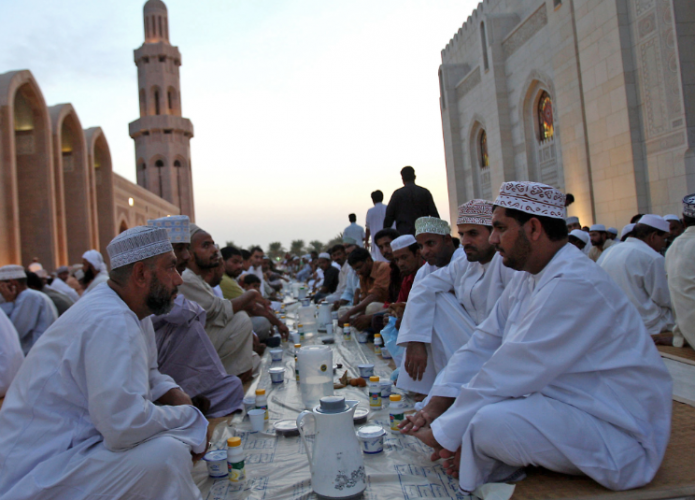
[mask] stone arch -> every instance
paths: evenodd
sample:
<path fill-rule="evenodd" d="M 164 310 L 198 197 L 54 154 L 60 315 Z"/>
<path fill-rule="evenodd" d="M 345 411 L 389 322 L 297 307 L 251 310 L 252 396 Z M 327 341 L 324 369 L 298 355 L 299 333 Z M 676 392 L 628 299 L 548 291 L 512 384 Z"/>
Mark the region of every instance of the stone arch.
<path fill-rule="evenodd" d="M 178 206 L 183 211 L 184 200 L 189 199 L 189 182 L 187 182 L 189 174 L 188 162 L 186 158 L 181 155 L 176 155 L 172 163 L 172 172 L 174 184 L 174 193 L 176 202 L 174 204 Z"/>
<path fill-rule="evenodd" d="M 94 200 L 93 204 L 96 229 L 95 233 L 98 237 L 94 247 L 100 249 L 105 259 L 109 256 L 103 251 L 111 240 L 117 235 L 116 226 L 113 173 L 111 156 L 108 142 L 103 131 L 99 126 L 85 130 L 88 158 L 88 170 L 92 173 Z"/>
<path fill-rule="evenodd" d="M 57 218 L 59 250 L 65 249 L 60 258 L 61 264 L 66 264 L 79 262 L 84 251 L 95 247 L 96 238 L 94 233 L 95 225 L 93 219 L 95 215 L 91 194 L 92 189 L 89 171 L 85 136 L 78 115 L 71 104 L 59 104 L 49 108 L 53 133 L 53 156 L 55 175 Z"/>
<path fill-rule="evenodd" d="M 150 92 L 150 104 L 149 115 L 158 115 L 162 114 L 163 109 L 162 102 L 162 91 L 160 87 L 155 85 L 151 87 Z"/>
<path fill-rule="evenodd" d="M 3 154 L 0 169 L 0 231 L 4 236 L 0 251 L 0 264 L 28 264 L 35 256 L 49 270 L 58 266 L 56 219 L 56 203 L 50 119 L 43 95 L 38 84 L 29 70 L 7 72 L 0 76 L 0 140 Z"/>
<path fill-rule="evenodd" d="M 474 191 L 475 197 L 488 200 L 492 199 L 491 174 L 492 166 L 483 167 L 482 162 L 482 158 L 480 145 L 483 134 L 488 134 L 486 125 L 482 117 L 476 114 L 473 119 L 469 128 L 469 153 Z"/>
<path fill-rule="evenodd" d="M 136 181 L 138 185 L 143 186 L 147 186 L 148 170 L 148 166 L 143 157 L 138 157 L 136 161 Z"/>
<path fill-rule="evenodd" d="M 170 190 L 168 171 L 169 171 L 169 163 L 166 157 L 158 153 L 147 161 L 148 171 L 147 179 L 148 183 L 145 187 L 162 198 L 169 200 L 171 198 L 167 196 Z"/>
<path fill-rule="evenodd" d="M 147 100 L 147 94 L 145 90 L 146 89 L 140 89 L 139 96 L 140 116 L 143 117 L 148 115 Z"/>
<path fill-rule="evenodd" d="M 173 86 L 169 86 L 167 89 L 166 103 L 167 107 L 167 114 L 178 116 L 181 116 L 181 111 L 179 94 Z"/>
<path fill-rule="evenodd" d="M 125 217 L 122 217 L 119 222 L 117 228 L 118 226 L 118 234 L 119 234 L 129 229 L 129 227 Z"/>
<path fill-rule="evenodd" d="M 555 89 L 551 79 L 546 75 L 536 70 L 531 70 L 522 88 L 527 90 L 522 95 L 518 108 L 521 112 L 520 121 L 526 149 L 526 175 L 528 179 L 537 182 L 542 182 L 564 190 L 564 174 L 562 170 L 561 152 L 559 146 L 560 128 L 557 119 L 554 120 L 554 138 L 541 142 L 538 117 L 538 105 L 541 97 L 545 91 L 551 98 L 555 117 L 559 116 L 556 109 L 558 109 Z"/>

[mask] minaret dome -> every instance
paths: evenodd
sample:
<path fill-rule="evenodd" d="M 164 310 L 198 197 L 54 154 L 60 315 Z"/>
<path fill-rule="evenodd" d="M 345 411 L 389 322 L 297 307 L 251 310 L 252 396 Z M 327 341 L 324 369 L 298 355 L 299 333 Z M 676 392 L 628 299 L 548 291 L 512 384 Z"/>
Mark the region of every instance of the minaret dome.
<path fill-rule="evenodd" d="M 148 0 L 144 6 L 143 10 L 145 35 L 145 43 L 169 42 L 168 21 L 168 15 L 167 8 L 163 1 L 159 0 Z"/>

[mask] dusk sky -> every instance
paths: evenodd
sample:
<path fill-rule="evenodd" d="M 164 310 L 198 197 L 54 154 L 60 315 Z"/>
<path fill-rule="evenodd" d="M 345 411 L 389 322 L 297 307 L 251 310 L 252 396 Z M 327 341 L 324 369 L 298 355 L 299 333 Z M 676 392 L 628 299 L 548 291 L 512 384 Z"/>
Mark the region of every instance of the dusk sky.
<path fill-rule="evenodd" d="M 356 213 L 362 226 L 373 189 L 382 189 L 386 201 L 401 184 L 399 172 L 405 164 L 415 167 L 418 183 L 430 189 L 442 217 L 448 219 L 448 204 L 437 73 L 441 60 L 440 52 L 478 3 L 471 0 L 349 0 L 209 0 L 197 2 L 168 0 L 170 41 L 182 51 L 181 84 L 183 115 L 192 120 L 195 130 L 191 148 L 197 223 L 221 243 L 231 240 L 242 246 L 280 241 L 288 248 L 292 239 L 327 241 L 346 228 L 350 211 Z M 109 142 L 115 172 L 135 181 L 134 145 L 128 134 L 128 123 L 139 117 L 137 74 L 132 51 L 143 43 L 142 0 L 67 0 L 0 0 L 0 73 L 20 69 L 32 70 L 49 105 L 72 102 L 84 128 L 101 125 Z"/>

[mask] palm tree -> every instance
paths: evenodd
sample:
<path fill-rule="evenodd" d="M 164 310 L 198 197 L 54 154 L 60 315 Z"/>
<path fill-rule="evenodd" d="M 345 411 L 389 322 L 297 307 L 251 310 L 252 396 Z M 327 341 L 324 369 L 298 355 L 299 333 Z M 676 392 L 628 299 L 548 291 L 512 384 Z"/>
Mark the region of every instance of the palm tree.
<path fill-rule="evenodd" d="M 303 254 L 304 250 L 304 240 L 299 239 L 301 240 L 294 240 L 291 242 L 290 253 L 297 256 L 301 256 Z"/>
<path fill-rule="evenodd" d="M 285 249 L 283 247 L 281 242 L 273 242 L 269 244 L 267 252 L 271 259 L 276 260 L 281 259 L 285 253 Z"/>
<path fill-rule="evenodd" d="M 321 242 L 317 240 L 314 240 L 309 243 L 309 249 L 321 253 L 325 245 Z"/>

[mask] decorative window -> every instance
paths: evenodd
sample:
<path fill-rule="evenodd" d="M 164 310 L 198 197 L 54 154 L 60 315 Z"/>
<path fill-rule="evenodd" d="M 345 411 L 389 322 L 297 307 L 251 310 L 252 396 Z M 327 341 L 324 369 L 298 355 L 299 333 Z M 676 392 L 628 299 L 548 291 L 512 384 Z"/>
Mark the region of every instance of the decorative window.
<path fill-rule="evenodd" d="M 163 198 L 163 182 L 162 167 L 164 167 L 164 164 L 162 160 L 157 160 L 155 164 L 157 168 L 158 176 L 158 180 L 159 196 Z"/>
<path fill-rule="evenodd" d="M 155 115 L 160 115 L 160 107 L 159 90 L 155 90 L 154 93 Z"/>
<path fill-rule="evenodd" d="M 489 167 L 489 161 L 487 141 L 487 135 L 485 130 L 482 130 L 480 136 L 479 142 L 480 150 L 480 165 L 481 169 Z"/>
<path fill-rule="evenodd" d="M 549 94 L 545 91 L 542 92 L 538 104 L 538 109 L 539 137 L 541 142 L 543 142 L 554 137 L 554 125 L 552 101 Z"/>
<path fill-rule="evenodd" d="M 181 167 L 181 164 L 179 160 L 176 160 L 174 163 L 174 167 L 178 167 L 177 168 Z"/>
<path fill-rule="evenodd" d="M 168 96 L 168 106 L 170 113 L 173 109 L 173 97 L 172 92 L 170 89 L 167 94 Z"/>

